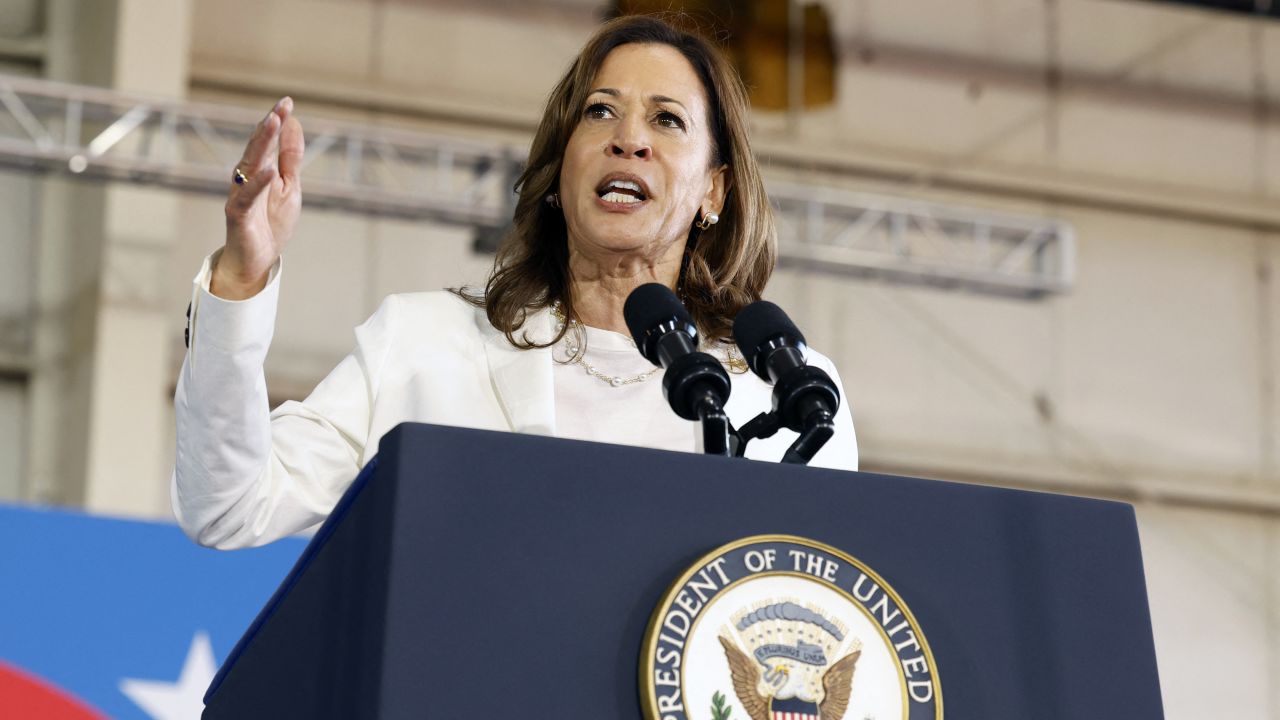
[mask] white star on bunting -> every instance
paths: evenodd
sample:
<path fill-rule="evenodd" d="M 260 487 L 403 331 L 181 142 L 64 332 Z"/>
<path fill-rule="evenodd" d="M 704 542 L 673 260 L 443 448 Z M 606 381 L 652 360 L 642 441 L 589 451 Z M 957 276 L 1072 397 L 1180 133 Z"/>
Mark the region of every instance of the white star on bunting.
<path fill-rule="evenodd" d="M 120 691 L 141 708 L 154 720 L 198 720 L 204 709 L 203 696 L 216 674 L 217 666 L 207 632 L 198 631 L 193 638 L 180 675 L 176 682 L 134 679 L 123 679 L 120 683 Z"/>

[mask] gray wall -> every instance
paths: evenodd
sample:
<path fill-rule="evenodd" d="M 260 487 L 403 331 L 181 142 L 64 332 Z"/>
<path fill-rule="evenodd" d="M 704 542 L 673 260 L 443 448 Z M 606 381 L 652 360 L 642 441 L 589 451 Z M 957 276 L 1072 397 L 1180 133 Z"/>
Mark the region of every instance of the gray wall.
<path fill-rule="evenodd" d="M 26 461 L 26 422 L 28 403 L 26 376 L 30 358 L 34 290 L 32 280 L 35 228 L 33 209 L 36 205 L 37 182 L 28 175 L 0 167 L 0 501 L 18 499 L 24 496 Z M 28 60 L 30 38 L 41 36 L 40 6 L 36 0 L 0 2 L 0 73 L 19 75 L 36 75 L 39 69 Z"/>

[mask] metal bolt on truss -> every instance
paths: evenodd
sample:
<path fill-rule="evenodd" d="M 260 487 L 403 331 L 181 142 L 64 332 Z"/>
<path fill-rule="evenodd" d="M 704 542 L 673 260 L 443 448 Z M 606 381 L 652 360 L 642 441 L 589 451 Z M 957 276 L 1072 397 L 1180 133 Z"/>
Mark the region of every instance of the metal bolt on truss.
<path fill-rule="evenodd" d="M 771 184 L 769 190 L 778 211 L 782 265 L 1028 298 L 1065 291 L 1072 283 L 1074 267 L 1074 237 L 1069 225 L 1053 219 L 1027 217 L 858 193 L 841 193 L 822 186 Z M 154 99 L 108 90 L 0 74 L 0 165 L 156 185 L 224 195 L 245 142 L 262 115 L 239 107 Z M 471 226 L 492 240 L 510 222 L 514 200 L 511 189 L 525 159 L 524 151 L 507 144 L 470 142 L 451 137 L 306 118 L 307 150 L 302 177 L 307 204 L 381 216 L 395 216 Z"/>

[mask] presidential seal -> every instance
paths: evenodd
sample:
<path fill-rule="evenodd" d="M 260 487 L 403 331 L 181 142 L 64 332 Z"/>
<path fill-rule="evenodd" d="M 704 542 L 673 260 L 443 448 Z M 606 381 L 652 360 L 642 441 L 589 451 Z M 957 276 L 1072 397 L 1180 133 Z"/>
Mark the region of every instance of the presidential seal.
<path fill-rule="evenodd" d="M 648 720 L 938 720 L 943 717 L 941 690 L 935 661 L 920 627 L 899 595 L 869 567 L 837 549 L 801 537 L 772 535 L 747 538 L 721 547 L 698 561 L 673 584 L 653 614 L 645 638 L 640 666 L 641 701 Z"/>

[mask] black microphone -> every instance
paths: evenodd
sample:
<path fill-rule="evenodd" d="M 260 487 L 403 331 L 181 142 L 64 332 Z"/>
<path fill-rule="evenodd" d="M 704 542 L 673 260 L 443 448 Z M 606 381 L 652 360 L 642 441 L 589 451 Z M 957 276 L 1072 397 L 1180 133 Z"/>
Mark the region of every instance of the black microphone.
<path fill-rule="evenodd" d="M 800 437 L 783 458 L 784 462 L 807 463 L 834 433 L 834 415 L 840 404 L 839 391 L 829 375 L 820 368 L 807 365 L 804 356 L 806 345 L 803 335 L 782 309 L 775 304 L 761 300 L 744 307 L 735 319 L 733 330 L 734 339 L 752 371 L 773 387 L 773 422 L 799 433 Z"/>
<path fill-rule="evenodd" d="M 698 351 L 698 336 L 697 329 L 687 311 L 673 291 L 659 283 L 648 283 L 633 290 L 624 304 L 623 312 L 626 323 L 641 354 L 656 366 L 664 368 L 663 385 L 664 394 L 673 411 L 684 420 L 702 420 L 704 433 L 704 453 L 728 456 L 731 451 L 729 438 L 732 431 L 723 409 L 731 390 L 730 378 L 718 360 L 709 354 Z"/>

